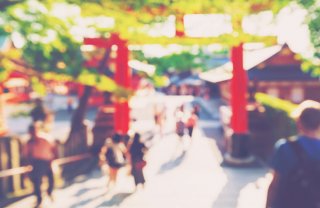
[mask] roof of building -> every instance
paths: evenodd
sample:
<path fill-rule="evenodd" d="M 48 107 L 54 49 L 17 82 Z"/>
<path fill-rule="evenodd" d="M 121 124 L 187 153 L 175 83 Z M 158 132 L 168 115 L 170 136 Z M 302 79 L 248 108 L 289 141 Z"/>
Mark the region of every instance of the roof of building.
<path fill-rule="evenodd" d="M 258 68 L 254 68 L 249 71 L 248 76 L 249 80 L 270 81 L 310 81 L 314 80 L 315 81 L 319 79 L 311 76 L 310 73 L 303 72 L 300 67 L 301 66 L 295 66 L 289 65 L 287 66 L 278 66 L 266 67 L 262 70 Z"/>
<path fill-rule="evenodd" d="M 267 65 L 263 67 L 256 67 L 260 64 L 269 60 L 280 52 L 284 48 L 288 45 L 276 45 L 274 46 L 260 49 L 250 50 L 244 50 L 243 60 L 244 64 L 244 69 L 248 71 L 248 78 L 252 80 L 269 80 L 267 81 L 276 80 L 312 80 L 317 79 L 312 77 L 308 74 L 301 71 L 300 65 L 275 65 L 269 66 Z M 226 81 L 231 79 L 233 75 L 232 72 L 232 64 L 229 60 L 229 62 L 221 66 L 200 74 L 200 78 L 204 80 L 209 82 L 216 83 Z"/>

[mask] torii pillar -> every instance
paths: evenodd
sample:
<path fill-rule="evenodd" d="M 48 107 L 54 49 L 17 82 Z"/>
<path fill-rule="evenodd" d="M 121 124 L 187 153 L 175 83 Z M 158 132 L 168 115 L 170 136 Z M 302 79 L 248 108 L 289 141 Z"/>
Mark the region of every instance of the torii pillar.
<path fill-rule="evenodd" d="M 127 42 L 123 40 L 119 39 L 118 38 L 117 45 L 116 70 L 115 73 L 115 80 L 118 85 L 124 88 L 129 89 L 131 86 L 131 76 L 132 78 L 131 71 L 128 66 L 129 56 L 129 52 L 127 44 Z M 123 101 L 119 100 L 115 102 L 115 131 L 123 135 L 127 133 L 129 129 L 130 117 L 130 113 L 128 100 Z"/>
<path fill-rule="evenodd" d="M 128 101 L 116 100 L 112 103 L 109 96 L 105 101 L 105 105 L 100 108 L 97 116 L 95 125 L 93 129 L 94 137 L 94 142 L 93 146 L 94 151 L 99 152 L 99 150 L 104 143 L 105 139 L 111 136 L 115 133 L 125 134 L 129 131 L 130 117 L 130 112 L 129 108 Z M 128 59 L 129 53 L 128 49 L 127 42 L 121 39 L 118 34 L 112 34 L 109 39 L 103 38 L 84 38 L 84 45 L 91 45 L 95 46 L 99 48 L 110 48 L 114 45 L 117 46 L 117 51 L 115 61 L 116 67 L 114 75 L 114 78 L 118 86 L 120 86 L 127 89 L 131 87 L 131 71 L 128 65 Z M 95 67 L 99 67 L 99 61 L 95 60 L 89 60 L 87 63 L 88 66 Z"/>
<path fill-rule="evenodd" d="M 249 152 L 249 140 L 248 119 L 247 108 L 246 110 L 247 102 L 247 75 L 245 70 L 243 66 L 243 45 L 242 43 L 238 45 L 231 48 L 231 57 L 233 68 L 233 76 L 231 80 L 231 109 L 232 113 L 231 122 L 231 126 L 233 133 L 231 139 L 231 152 L 227 154 L 225 158 L 227 162 L 236 164 L 251 163 L 253 159 Z"/>
<path fill-rule="evenodd" d="M 7 133 L 7 129 L 4 116 L 3 111 L 3 105 L 4 107 L 3 102 L 4 104 L 3 97 L 3 89 L 1 85 L 0 86 L 0 136 L 2 136 L 6 134 Z"/>

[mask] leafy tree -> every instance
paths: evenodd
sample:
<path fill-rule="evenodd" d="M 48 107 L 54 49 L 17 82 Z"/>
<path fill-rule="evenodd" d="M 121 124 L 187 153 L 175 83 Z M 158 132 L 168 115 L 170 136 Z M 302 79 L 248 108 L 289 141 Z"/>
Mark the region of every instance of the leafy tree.
<path fill-rule="evenodd" d="M 83 130 L 83 121 L 88 100 L 93 86 L 103 90 L 114 91 L 116 87 L 113 81 L 109 78 L 98 73 L 103 70 L 110 53 L 106 52 L 98 70 L 94 69 L 85 68 L 83 64 L 85 60 L 81 49 L 82 39 L 72 33 L 72 28 L 78 26 L 76 22 L 80 14 L 74 14 L 71 16 L 60 16 L 54 12 L 54 5 L 49 1 L 44 1 L 41 3 L 37 1 L 27 1 L 7 8 L 6 12 L 1 14 L 2 23 L 6 33 L 14 32 L 19 34 L 24 43 L 21 49 L 21 60 L 13 59 L 7 56 L 5 60 L 9 60 L 25 68 L 24 72 L 33 77 L 32 79 L 33 88 L 43 93 L 43 84 L 40 82 L 47 79 L 60 80 L 72 80 L 86 85 L 83 95 L 80 100 L 79 105 L 73 116 L 69 140 L 74 141 L 79 141 L 79 132 Z M 2 66 L 8 70 L 7 66 L 2 63 Z"/>
<path fill-rule="evenodd" d="M 297 0 L 300 5 L 304 7 L 308 11 L 306 20 L 308 24 L 308 26 L 310 33 L 310 39 L 313 46 L 313 56 L 308 58 L 304 59 L 303 68 L 305 71 L 309 71 L 312 75 L 316 77 L 320 77 L 320 24 L 320 8 L 319 1 L 313 0 Z"/>
<path fill-rule="evenodd" d="M 164 56 L 162 57 L 145 57 L 139 53 L 139 57 L 136 58 L 141 61 L 145 61 L 152 65 L 156 65 L 156 73 L 157 75 L 161 75 L 174 71 L 178 73 L 180 72 L 187 71 L 192 71 L 192 70 L 200 68 L 204 70 L 206 69 L 206 62 L 209 58 L 209 56 L 205 54 L 201 51 L 195 54 L 191 53 L 187 51 L 182 51 L 182 52 Z"/>

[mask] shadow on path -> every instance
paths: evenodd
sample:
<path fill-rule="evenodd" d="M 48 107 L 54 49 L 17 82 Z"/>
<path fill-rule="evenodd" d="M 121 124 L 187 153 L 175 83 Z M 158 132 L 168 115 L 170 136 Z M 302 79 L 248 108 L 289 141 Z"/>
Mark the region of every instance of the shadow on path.
<path fill-rule="evenodd" d="M 89 203 L 95 199 L 105 196 L 106 193 L 102 193 L 98 195 L 96 195 L 95 194 L 94 199 L 93 198 L 89 198 L 84 200 L 81 200 L 71 206 L 70 208 L 78 208 L 82 207 L 82 206 L 87 204 Z"/>
<path fill-rule="evenodd" d="M 224 171 L 227 176 L 227 183 L 220 193 L 217 197 L 217 200 L 213 203 L 212 208 L 237 207 L 238 203 L 238 200 L 242 189 L 246 187 L 249 183 L 253 183 L 257 181 L 262 175 L 264 175 L 267 170 L 264 168 L 250 168 L 246 167 L 244 168 L 240 168 L 224 167 Z"/>
<path fill-rule="evenodd" d="M 133 194 L 134 193 L 119 193 L 115 194 L 110 200 L 104 202 L 97 206 L 98 207 L 106 207 L 119 206 L 125 199 Z"/>
<path fill-rule="evenodd" d="M 167 171 L 169 171 L 179 166 L 185 158 L 186 154 L 186 151 L 183 151 L 178 157 L 163 164 L 161 166 L 158 172 L 158 174 L 162 174 Z"/>

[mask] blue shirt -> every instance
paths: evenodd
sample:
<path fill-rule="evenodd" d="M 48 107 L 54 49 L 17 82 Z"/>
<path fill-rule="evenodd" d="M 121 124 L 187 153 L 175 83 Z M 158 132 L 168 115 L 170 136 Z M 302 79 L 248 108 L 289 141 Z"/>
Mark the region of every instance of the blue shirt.
<path fill-rule="evenodd" d="M 272 161 L 271 166 L 277 173 L 281 175 L 285 175 L 289 173 L 298 163 L 298 158 L 295 151 L 294 150 L 290 144 L 284 139 L 280 139 L 276 144 L 276 151 Z M 320 161 L 320 141 L 319 139 L 311 138 L 304 136 L 298 136 L 297 140 L 298 144 L 302 146 L 304 150 L 308 157 L 308 158 L 318 160 Z"/>

